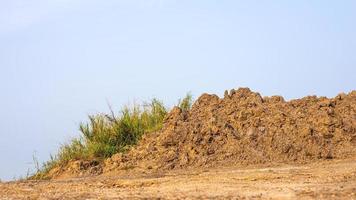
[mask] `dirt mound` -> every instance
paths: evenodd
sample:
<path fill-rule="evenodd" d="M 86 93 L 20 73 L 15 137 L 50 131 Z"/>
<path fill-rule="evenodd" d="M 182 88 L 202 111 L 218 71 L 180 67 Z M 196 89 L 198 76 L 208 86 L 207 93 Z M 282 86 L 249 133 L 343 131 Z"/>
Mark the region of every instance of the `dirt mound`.
<path fill-rule="evenodd" d="M 184 111 L 176 107 L 171 111 L 167 117 L 162 131 L 146 135 L 137 146 L 125 154 L 116 154 L 105 162 L 104 172 L 134 168 L 146 170 L 188 168 L 192 167 L 243 164 L 256 164 L 282 162 L 286 163 L 293 162 L 305 162 L 322 159 L 344 158 L 356 155 L 356 90 L 346 94 L 341 94 L 331 99 L 324 97 L 309 96 L 301 99 L 286 101 L 280 96 L 262 97 L 257 93 L 252 92 L 247 88 L 242 88 L 225 93 L 224 98 L 220 98 L 216 95 L 204 94 L 197 100 L 189 111 Z"/>

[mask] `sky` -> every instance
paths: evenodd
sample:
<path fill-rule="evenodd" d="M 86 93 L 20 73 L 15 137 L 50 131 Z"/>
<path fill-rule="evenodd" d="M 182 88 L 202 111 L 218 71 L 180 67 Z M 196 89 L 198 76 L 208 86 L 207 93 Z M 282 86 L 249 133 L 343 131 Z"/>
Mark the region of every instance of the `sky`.
<path fill-rule="evenodd" d="M 54 154 L 60 145 L 79 135 L 78 126 L 80 122 L 87 120 L 87 115 L 108 111 L 108 101 L 115 110 L 130 102 L 140 102 L 156 97 L 162 100 L 170 107 L 189 91 L 196 97 L 205 92 L 222 95 L 224 90 L 241 87 L 248 87 L 264 96 L 283 95 L 287 100 L 312 95 L 333 97 L 342 92 L 349 92 L 356 88 L 356 1 L 307 0 L 293 1 L 275 0 L 271 1 L 207 0 L 107 0 L 0 0 L 0 159 L 0 180 L 8 180 L 25 176 L 29 169 L 34 169 L 33 156 L 41 163 L 48 159 L 50 154 Z"/>

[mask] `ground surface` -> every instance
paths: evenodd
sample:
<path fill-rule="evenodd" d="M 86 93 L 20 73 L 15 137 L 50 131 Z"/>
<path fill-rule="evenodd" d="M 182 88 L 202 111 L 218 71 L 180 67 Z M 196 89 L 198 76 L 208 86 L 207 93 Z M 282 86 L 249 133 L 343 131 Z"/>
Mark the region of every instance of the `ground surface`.
<path fill-rule="evenodd" d="M 107 176 L 102 176 L 83 178 L 48 181 L 31 181 L 0 183 L 0 199 L 122 199 L 158 198 L 169 199 L 222 199 L 314 199 L 356 199 L 356 158 L 351 159 L 323 161 L 315 163 L 303 165 L 283 165 L 271 167 L 241 167 L 201 170 L 174 171 L 164 174 L 157 174 L 141 176 L 127 176 L 123 177 Z"/>

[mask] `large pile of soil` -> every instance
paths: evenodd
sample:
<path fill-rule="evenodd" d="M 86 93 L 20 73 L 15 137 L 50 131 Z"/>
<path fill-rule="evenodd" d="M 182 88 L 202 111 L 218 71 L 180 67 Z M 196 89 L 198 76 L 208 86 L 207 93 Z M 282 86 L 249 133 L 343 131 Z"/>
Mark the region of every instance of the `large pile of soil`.
<path fill-rule="evenodd" d="M 225 93 L 224 98 L 220 98 L 216 95 L 204 94 L 197 100 L 189 111 L 183 111 L 177 107 L 172 110 L 167 117 L 162 131 L 155 133 L 147 134 L 138 145 L 125 154 L 116 154 L 105 162 L 104 172 L 133 168 L 138 169 L 153 170 L 158 169 L 162 170 L 183 168 L 243 164 L 306 162 L 323 159 L 344 158 L 356 155 L 356 90 L 346 94 L 341 94 L 331 99 L 324 97 L 309 96 L 301 99 L 286 101 L 280 96 L 262 97 L 257 93 L 252 92 L 247 88 L 241 88 Z"/>

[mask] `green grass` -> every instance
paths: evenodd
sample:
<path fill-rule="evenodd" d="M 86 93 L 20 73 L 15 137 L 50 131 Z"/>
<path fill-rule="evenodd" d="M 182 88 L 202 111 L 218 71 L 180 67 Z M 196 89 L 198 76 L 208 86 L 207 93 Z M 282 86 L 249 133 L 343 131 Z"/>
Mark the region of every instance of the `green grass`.
<path fill-rule="evenodd" d="M 151 102 L 140 105 L 126 106 L 121 110 L 120 114 L 116 116 L 112 110 L 110 114 L 101 114 L 89 116 L 88 122 L 80 124 L 79 129 L 82 135 L 78 138 L 73 139 L 68 143 L 62 145 L 56 155 L 51 157 L 49 161 L 43 163 L 42 167 L 38 167 L 38 162 L 36 162 L 36 171 L 34 175 L 29 177 L 31 179 L 46 179 L 49 171 L 55 167 L 64 166 L 70 161 L 77 160 L 97 160 L 100 162 L 118 152 L 125 152 L 132 146 L 136 144 L 142 137 L 145 134 L 157 131 L 162 128 L 164 119 L 168 111 L 162 102 L 154 98 Z M 192 96 L 189 92 L 184 99 L 179 100 L 178 106 L 183 110 L 189 110 L 192 104 Z"/>
<path fill-rule="evenodd" d="M 188 92 L 184 98 L 179 100 L 178 104 L 178 108 L 179 107 L 184 111 L 186 111 L 190 109 L 192 105 L 193 101 L 193 97 L 191 93 L 192 92 Z"/>

